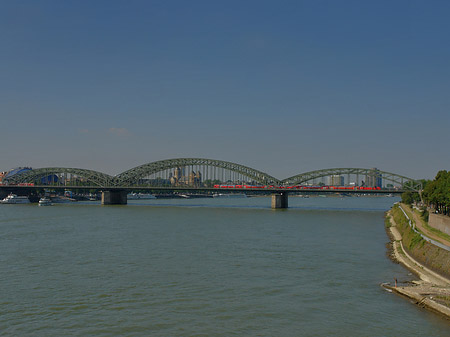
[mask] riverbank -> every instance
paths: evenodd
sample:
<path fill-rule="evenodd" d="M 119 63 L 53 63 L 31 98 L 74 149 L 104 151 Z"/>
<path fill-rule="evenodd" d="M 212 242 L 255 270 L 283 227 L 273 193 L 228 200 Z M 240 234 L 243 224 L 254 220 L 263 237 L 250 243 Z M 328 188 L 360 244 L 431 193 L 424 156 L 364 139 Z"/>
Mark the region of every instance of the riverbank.
<path fill-rule="evenodd" d="M 440 314 L 450 320 L 450 280 L 447 276 L 432 270 L 422 262 L 428 259 L 421 258 L 419 263 L 417 256 L 421 254 L 424 256 L 429 249 L 430 244 L 424 241 L 418 240 L 413 231 L 404 222 L 407 218 L 402 219 L 398 213 L 402 211 L 395 205 L 387 214 L 386 231 L 391 240 L 390 255 L 391 259 L 403 265 L 409 270 L 418 276 L 419 280 L 413 281 L 407 284 L 382 284 L 383 287 L 395 293 L 410 299 L 419 306 Z M 447 252 L 439 252 L 441 259 L 448 260 Z M 432 249 L 439 249 L 437 246 Z"/>

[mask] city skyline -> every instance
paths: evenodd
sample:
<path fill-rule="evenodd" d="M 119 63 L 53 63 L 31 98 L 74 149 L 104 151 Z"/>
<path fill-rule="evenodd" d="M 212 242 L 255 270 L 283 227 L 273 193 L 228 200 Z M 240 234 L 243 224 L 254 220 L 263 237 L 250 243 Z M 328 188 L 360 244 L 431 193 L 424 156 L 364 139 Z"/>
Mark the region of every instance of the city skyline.
<path fill-rule="evenodd" d="M 90 169 L 114 175 L 142 164 L 173 158 L 210 158 L 246 165 L 282 179 L 299 173 L 328 168 L 347 167 L 376 168 L 418 179 L 433 179 L 439 170 L 450 169 L 450 158 L 444 151 L 450 142 L 449 121 L 450 47 L 448 43 L 450 4 L 443 1 L 428 3 L 410 1 L 366 3 L 357 2 L 260 1 L 216 3 L 207 2 L 103 1 L 90 2 L 25 1 L 1 3 L 0 8 L 0 27 L 3 33 L 0 39 L 0 110 L 2 114 L 1 151 L 1 172 L 20 166 L 43 167 L 74 167 Z"/>

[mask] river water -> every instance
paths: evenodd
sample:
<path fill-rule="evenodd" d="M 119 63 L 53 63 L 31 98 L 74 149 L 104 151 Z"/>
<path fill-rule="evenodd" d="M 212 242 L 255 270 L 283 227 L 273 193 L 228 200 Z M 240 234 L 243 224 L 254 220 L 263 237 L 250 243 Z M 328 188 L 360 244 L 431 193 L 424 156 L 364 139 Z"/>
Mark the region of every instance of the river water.
<path fill-rule="evenodd" d="M 382 289 L 379 283 L 407 280 L 411 278 L 407 270 L 386 258 L 386 237 L 383 215 L 397 199 L 385 197 L 311 198 L 290 197 L 288 210 L 271 210 L 269 197 L 231 198 L 131 201 L 125 206 L 102 206 L 95 202 L 76 203 L 43 207 L 35 205 L 0 205 L 0 336 L 63 336 L 67 335 L 124 336 L 398 336 L 450 336 L 450 325 L 448 321 Z"/>

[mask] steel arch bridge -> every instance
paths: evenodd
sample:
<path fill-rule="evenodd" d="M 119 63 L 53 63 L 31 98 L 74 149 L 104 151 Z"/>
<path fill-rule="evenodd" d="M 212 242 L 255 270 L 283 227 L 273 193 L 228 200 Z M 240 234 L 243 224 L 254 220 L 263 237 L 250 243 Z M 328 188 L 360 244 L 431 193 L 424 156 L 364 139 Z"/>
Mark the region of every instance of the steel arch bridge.
<path fill-rule="evenodd" d="M 84 178 L 87 182 L 91 182 L 94 186 L 103 187 L 111 186 L 113 181 L 113 177 L 104 173 L 96 171 L 84 169 L 74 168 L 70 168 L 50 167 L 48 168 L 43 168 L 35 169 L 18 174 L 12 176 L 6 179 L 9 184 L 34 183 L 46 177 L 53 175 L 57 175 L 61 174 L 66 175 L 75 175 Z"/>
<path fill-rule="evenodd" d="M 400 185 L 403 189 L 418 190 L 422 189 L 422 185 L 421 182 L 415 180 L 404 176 L 376 169 L 352 168 L 333 168 L 329 169 L 322 169 L 299 174 L 282 180 L 282 185 L 300 185 L 312 180 L 333 175 L 352 175 L 370 177 L 380 176 L 384 180 Z"/>
<path fill-rule="evenodd" d="M 352 175 L 370 177 L 380 176 L 385 180 L 401 186 L 402 189 L 415 190 L 419 190 L 423 187 L 420 182 L 405 176 L 375 169 L 353 168 L 334 168 L 317 170 L 299 174 L 283 180 L 278 179 L 265 173 L 246 166 L 230 162 L 212 159 L 196 158 L 179 158 L 153 162 L 136 167 L 114 176 L 109 175 L 101 172 L 91 170 L 76 168 L 68 168 L 52 167 L 35 169 L 14 175 L 3 180 L 10 184 L 33 183 L 39 182 L 43 178 L 52 175 L 74 176 L 83 178 L 83 185 L 88 186 L 102 188 L 115 188 L 135 186 L 139 186 L 139 181 L 144 178 L 161 172 L 166 170 L 170 170 L 182 167 L 204 167 L 230 171 L 247 178 L 261 185 L 288 186 L 301 185 L 318 178 L 335 175 Z"/>
<path fill-rule="evenodd" d="M 234 163 L 220 160 L 207 159 L 201 158 L 180 158 L 176 159 L 170 159 L 153 162 L 136 167 L 122 173 L 115 177 L 115 181 L 117 185 L 128 185 L 133 184 L 142 178 L 169 169 L 174 169 L 178 167 L 203 166 L 216 167 L 216 168 L 228 170 L 247 177 L 256 182 L 267 185 L 274 184 L 280 184 L 281 181 L 265 173 L 249 167 Z"/>

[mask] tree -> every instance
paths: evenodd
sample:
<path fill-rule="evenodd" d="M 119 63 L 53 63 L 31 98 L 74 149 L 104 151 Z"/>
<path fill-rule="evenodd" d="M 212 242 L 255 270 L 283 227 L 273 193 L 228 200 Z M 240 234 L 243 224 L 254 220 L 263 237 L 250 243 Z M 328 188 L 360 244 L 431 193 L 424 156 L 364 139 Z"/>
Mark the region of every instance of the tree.
<path fill-rule="evenodd" d="M 438 172 L 434 180 L 426 185 L 422 195 L 424 199 L 428 205 L 434 208 L 440 213 L 445 215 L 449 215 L 450 207 L 450 172 L 443 170 Z"/>
<path fill-rule="evenodd" d="M 417 192 L 407 191 L 403 193 L 402 193 L 401 197 L 402 199 L 402 203 L 404 203 L 410 205 L 414 202 L 420 201 L 420 196 Z"/>

